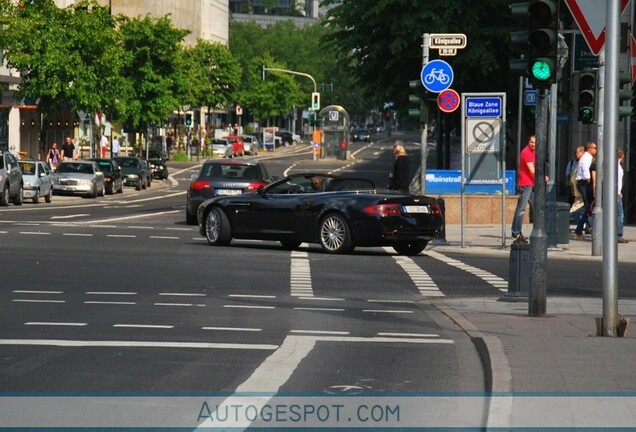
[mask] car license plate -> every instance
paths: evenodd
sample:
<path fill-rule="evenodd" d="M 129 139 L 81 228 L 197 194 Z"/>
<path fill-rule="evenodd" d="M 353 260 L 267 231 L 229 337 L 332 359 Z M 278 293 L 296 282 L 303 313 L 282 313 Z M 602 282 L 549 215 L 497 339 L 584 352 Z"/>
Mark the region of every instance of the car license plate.
<path fill-rule="evenodd" d="M 216 195 L 238 195 L 242 193 L 242 190 L 236 189 L 216 189 Z"/>
<path fill-rule="evenodd" d="M 429 213 L 430 211 L 428 206 L 424 205 L 405 205 L 404 208 L 404 212 L 407 213 L 411 214 L 416 213 Z"/>

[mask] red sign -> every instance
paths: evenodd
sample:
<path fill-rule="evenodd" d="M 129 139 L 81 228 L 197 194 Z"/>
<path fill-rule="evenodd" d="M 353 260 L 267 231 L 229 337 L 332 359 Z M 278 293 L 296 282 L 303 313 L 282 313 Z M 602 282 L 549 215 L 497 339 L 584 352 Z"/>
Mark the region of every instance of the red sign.
<path fill-rule="evenodd" d="M 603 1 L 599 0 L 564 0 L 571 13 L 590 49 L 594 55 L 598 55 L 605 43 L 606 12 L 607 4 L 607 0 Z M 625 9 L 630 0 L 621 0 L 621 14 Z"/>
<path fill-rule="evenodd" d="M 438 108 L 442 111 L 448 113 L 455 111 L 459 107 L 460 99 L 459 94 L 455 90 L 451 89 L 446 89 L 438 94 L 437 102 L 438 104 Z"/>

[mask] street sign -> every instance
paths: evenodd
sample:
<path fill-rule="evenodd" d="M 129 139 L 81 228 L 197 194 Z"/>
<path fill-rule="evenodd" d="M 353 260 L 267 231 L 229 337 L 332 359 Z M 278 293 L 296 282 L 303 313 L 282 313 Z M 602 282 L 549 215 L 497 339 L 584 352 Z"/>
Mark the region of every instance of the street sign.
<path fill-rule="evenodd" d="M 241 116 L 243 114 L 243 110 L 242 107 L 237 105 L 236 108 L 236 114 L 237 116 Z"/>
<path fill-rule="evenodd" d="M 445 61 L 436 59 L 429 62 L 422 68 L 421 75 L 421 81 L 426 89 L 434 93 L 438 93 L 449 88 L 453 81 L 454 77 L 453 71 L 450 65 Z"/>
<path fill-rule="evenodd" d="M 499 97 L 484 97 L 478 96 L 476 97 L 467 97 L 465 103 L 465 115 L 467 118 L 476 117 L 480 117 L 495 118 L 502 117 L 503 109 L 502 99 Z"/>
<path fill-rule="evenodd" d="M 466 138 L 466 153 L 496 152 L 500 151 L 502 118 L 487 118 L 485 119 L 467 119 L 466 122 L 468 135 Z"/>
<path fill-rule="evenodd" d="M 536 104 L 537 93 L 536 90 L 525 90 L 524 93 L 524 105 L 527 106 L 535 106 Z"/>
<path fill-rule="evenodd" d="M 467 39 L 465 34 L 430 34 L 430 44 L 429 48 L 434 49 L 442 49 L 447 48 L 462 49 L 466 47 Z"/>
<path fill-rule="evenodd" d="M 607 0 L 603 1 L 595 0 L 564 0 L 593 54 L 598 55 L 605 43 L 606 10 Z M 621 0 L 621 14 L 625 9 L 630 0 Z"/>
<path fill-rule="evenodd" d="M 597 68 L 599 65 L 599 58 L 592 53 L 582 34 L 575 34 L 573 41 L 573 48 L 571 51 L 573 54 L 572 69 L 572 73 L 580 72 L 585 69 Z"/>
<path fill-rule="evenodd" d="M 459 95 L 455 90 L 451 89 L 447 89 L 441 92 L 440 92 L 437 99 L 438 107 L 441 111 L 448 113 L 453 112 L 459 107 L 460 103 L 460 99 Z"/>

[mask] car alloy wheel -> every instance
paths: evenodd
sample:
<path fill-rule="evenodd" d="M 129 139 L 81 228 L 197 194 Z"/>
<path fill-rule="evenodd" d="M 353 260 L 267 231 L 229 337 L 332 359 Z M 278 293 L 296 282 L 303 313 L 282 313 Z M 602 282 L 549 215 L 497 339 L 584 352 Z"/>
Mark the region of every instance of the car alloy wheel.
<path fill-rule="evenodd" d="M 5 183 L 5 185 L 0 196 L 0 206 L 8 206 L 10 199 L 9 185 Z"/>
<path fill-rule="evenodd" d="M 53 193 L 52 186 L 49 191 L 48 195 L 45 196 L 45 202 L 47 203 L 51 203 L 52 201 L 52 197 Z"/>
<path fill-rule="evenodd" d="M 428 241 L 417 241 L 413 242 L 402 242 L 397 244 L 393 246 L 394 250 L 399 254 L 403 255 L 412 256 L 417 255 L 424 250 L 428 243 Z"/>
<path fill-rule="evenodd" d="M 325 252 L 337 254 L 350 252 L 353 249 L 351 235 L 347 223 L 342 216 L 334 213 L 326 216 L 321 222 L 319 232 L 321 246 Z"/>
<path fill-rule="evenodd" d="M 15 197 L 13 201 L 13 204 L 17 206 L 21 206 L 23 203 L 23 188 L 24 187 L 20 186 L 18 193 Z"/>
<path fill-rule="evenodd" d="M 218 207 L 213 207 L 208 213 L 205 220 L 205 228 L 206 238 L 209 244 L 215 246 L 225 246 L 229 244 L 231 240 L 231 229 L 229 221 L 226 214 Z"/>

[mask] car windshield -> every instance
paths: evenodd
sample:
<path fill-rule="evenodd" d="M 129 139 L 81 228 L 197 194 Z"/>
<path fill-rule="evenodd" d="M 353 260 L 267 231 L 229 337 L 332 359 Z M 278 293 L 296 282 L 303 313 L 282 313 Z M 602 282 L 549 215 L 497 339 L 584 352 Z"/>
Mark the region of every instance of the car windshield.
<path fill-rule="evenodd" d="M 122 167 L 127 168 L 135 168 L 139 167 L 139 161 L 136 159 L 123 159 L 118 161 Z"/>
<path fill-rule="evenodd" d="M 63 163 L 58 167 L 57 172 L 62 173 L 73 173 L 92 174 L 94 173 L 92 164 L 84 163 Z"/>
<path fill-rule="evenodd" d="M 212 142 L 213 145 L 226 145 L 229 143 L 225 140 L 217 139 L 213 139 Z"/>
<path fill-rule="evenodd" d="M 110 173 L 112 172 L 112 168 L 110 162 L 104 161 L 98 163 L 101 169 L 106 173 Z"/>
<path fill-rule="evenodd" d="M 29 162 L 19 162 L 19 164 L 21 168 L 24 175 L 35 175 L 36 173 L 36 167 L 35 163 Z"/>
<path fill-rule="evenodd" d="M 223 164 L 215 163 L 205 165 L 202 169 L 201 178 L 212 179 L 242 179 L 249 180 L 258 179 L 258 171 L 256 166 L 251 165 Z"/>

